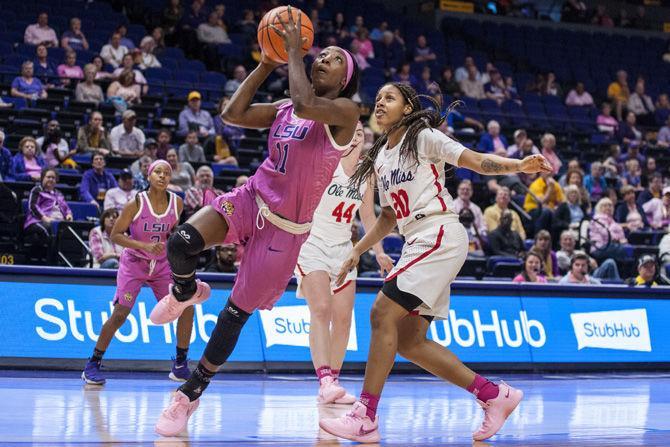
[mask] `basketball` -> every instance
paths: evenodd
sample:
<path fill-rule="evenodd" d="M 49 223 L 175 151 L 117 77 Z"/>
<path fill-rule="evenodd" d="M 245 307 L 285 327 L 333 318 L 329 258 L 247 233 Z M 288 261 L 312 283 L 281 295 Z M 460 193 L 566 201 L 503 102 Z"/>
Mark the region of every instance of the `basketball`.
<path fill-rule="evenodd" d="M 266 13 L 259 24 L 257 34 L 258 42 L 262 52 L 272 60 L 279 63 L 288 63 L 288 55 L 284 46 L 284 42 L 271 26 L 272 25 L 281 30 L 283 28 L 279 19 L 279 16 L 284 23 L 289 23 L 289 10 L 287 6 L 281 6 L 271 10 Z M 302 57 L 306 54 L 312 46 L 314 37 L 314 32 L 312 23 L 308 16 L 298 8 L 291 7 L 291 13 L 294 23 L 297 24 L 299 15 L 301 16 L 301 37 L 308 38 L 302 47 Z"/>

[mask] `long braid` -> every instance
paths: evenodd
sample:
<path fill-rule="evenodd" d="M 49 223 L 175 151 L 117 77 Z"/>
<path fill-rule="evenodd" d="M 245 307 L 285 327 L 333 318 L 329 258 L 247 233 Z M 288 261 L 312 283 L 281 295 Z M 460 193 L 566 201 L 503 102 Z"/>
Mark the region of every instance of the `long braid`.
<path fill-rule="evenodd" d="M 407 115 L 381 135 L 367 152 L 355 171 L 350 180 L 351 185 L 357 188 L 373 174 L 375 161 L 380 151 L 388 141 L 388 136 L 399 128 L 406 127 L 405 137 L 400 148 L 400 161 L 411 158 L 418 165 L 418 151 L 417 142 L 418 134 L 425 128 L 438 128 L 444 121 L 447 116 L 440 113 L 441 105 L 432 97 L 425 95 L 420 95 L 409 84 L 393 82 L 385 85 L 392 85 L 398 89 L 407 103 L 411 106 L 412 112 Z M 435 108 L 423 108 L 420 101 L 422 97 L 431 102 Z M 447 114 L 458 104 L 453 102 L 447 110 Z"/>

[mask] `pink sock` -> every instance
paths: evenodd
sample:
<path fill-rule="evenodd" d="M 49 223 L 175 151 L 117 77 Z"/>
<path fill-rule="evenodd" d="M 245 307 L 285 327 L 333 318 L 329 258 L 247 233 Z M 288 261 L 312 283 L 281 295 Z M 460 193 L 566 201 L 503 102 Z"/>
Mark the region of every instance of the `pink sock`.
<path fill-rule="evenodd" d="M 377 408 L 379 402 L 380 396 L 371 394 L 364 391 L 362 391 L 360 396 L 359 401 L 365 405 L 367 409 L 366 414 L 373 422 L 375 419 Z"/>
<path fill-rule="evenodd" d="M 339 378 L 340 372 L 340 370 L 338 369 L 331 369 L 332 376 L 336 379 Z"/>
<path fill-rule="evenodd" d="M 316 374 L 319 381 L 320 382 L 325 377 L 332 377 L 332 372 L 330 366 L 324 365 L 316 369 Z"/>
<path fill-rule="evenodd" d="M 476 398 L 483 402 L 487 402 L 488 400 L 493 399 L 497 397 L 499 392 L 497 385 L 483 377 L 478 374 L 476 374 L 475 378 L 471 384 L 467 387 L 467 391 L 475 395 Z"/>

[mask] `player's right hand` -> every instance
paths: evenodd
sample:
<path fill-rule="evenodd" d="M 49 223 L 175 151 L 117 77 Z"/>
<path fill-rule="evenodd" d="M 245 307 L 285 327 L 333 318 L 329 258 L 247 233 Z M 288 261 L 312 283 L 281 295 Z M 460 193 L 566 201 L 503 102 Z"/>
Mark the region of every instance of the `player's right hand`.
<path fill-rule="evenodd" d="M 165 243 L 161 242 L 157 242 L 159 243 L 150 243 L 146 244 L 146 246 L 145 251 L 157 255 L 159 255 L 163 253 L 165 249 Z"/>
<path fill-rule="evenodd" d="M 355 250 L 352 250 L 347 260 L 343 264 L 339 273 L 336 280 L 336 285 L 341 286 L 344 282 L 348 273 L 352 270 L 357 267 L 361 256 L 357 254 Z"/>

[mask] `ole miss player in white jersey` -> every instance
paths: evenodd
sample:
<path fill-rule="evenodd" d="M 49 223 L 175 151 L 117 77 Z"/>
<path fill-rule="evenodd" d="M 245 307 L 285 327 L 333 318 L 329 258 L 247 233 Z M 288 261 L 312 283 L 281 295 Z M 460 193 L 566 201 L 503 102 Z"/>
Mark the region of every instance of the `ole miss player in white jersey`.
<path fill-rule="evenodd" d="M 485 412 L 484 423 L 473 435 L 474 440 L 484 440 L 494 435 L 522 399 L 523 393 L 503 383 L 495 384 L 483 378 L 468 368 L 449 350 L 425 337 L 432 318 L 447 318 L 451 283 L 464 263 L 468 250 L 468 236 L 453 210 L 452 199 L 444 186 L 446 164 L 467 168 L 484 175 L 500 174 L 550 172 L 552 166 L 539 154 L 519 160 L 473 152 L 437 130 L 443 119 L 437 111 L 422 109 L 419 97 L 411 86 L 399 83 L 383 85 L 376 97 L 375 116 L 384 133 L 375 143 L 352 177 L 352 182 L 361 183 L 376 173 L 382 211 L 375 225 L 354 248 L 338 277 L 338 283 L 342 282 L 347 272 L 357 264 L 361 254 L 391 231 L 397 225 L 406 242 L 400 259 L 386 279 L 371 312 L 371 339 L 363 389 L 360 397 L 349 414 L 338 419 L 321 419 L 320 427 L 337 436 L 361 442 L 378 442 L 380 438 L 376 410 L 382 390 L 397 353 L 426 370 L 473 393 Z"/>
<path fill-rule="evenodd" d="M 374 189 L 370 184 L 371 179 L 358 185 L 351 185 L 350 179 L 358 165 L 364 138 L 363 127 L 359 121 L 349 150 L 343 155 L 330 183 L 322 196 L 313 218 L 310 236 L 302 246 L 295 271 L 298 282 L 297 296 L 306 298 L 310 311 L 310 352 L 320 386 L 318 398 L 319 403 L 353 404 L 356 399 L 339 384 L 338 378 L 347 347 L 351 323 L 357 273 L 355 268 L 348 272 L 343 285 L 335 286 L 336 279 L 342 265 L 348 258 L 352 248 L 352 224 L 358 210 L 365 228 L 372 228 L 375 222 L 374 205 Z M 393 261 L 383 250 L 379 241 L 373 247 L 379 267 L 385 273 L 393 269 Z"/>

